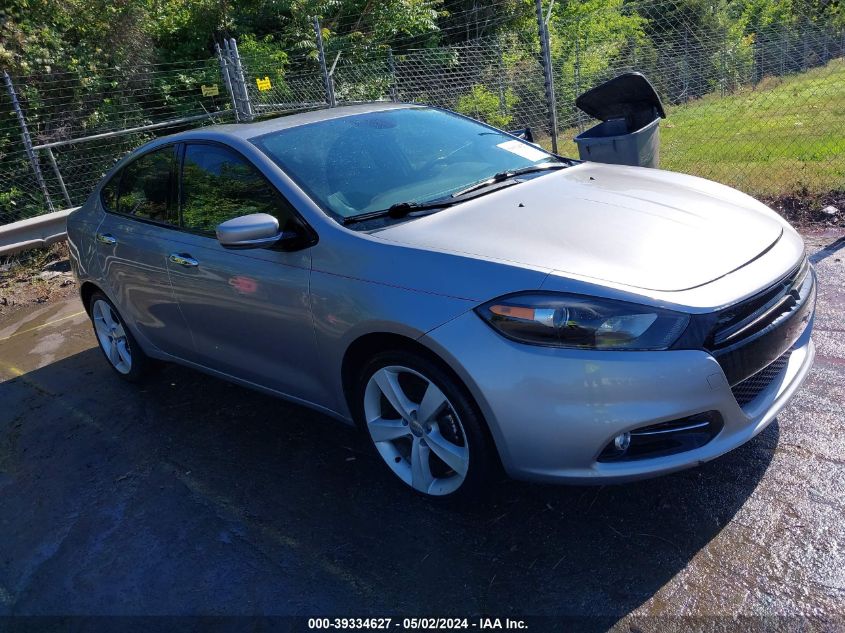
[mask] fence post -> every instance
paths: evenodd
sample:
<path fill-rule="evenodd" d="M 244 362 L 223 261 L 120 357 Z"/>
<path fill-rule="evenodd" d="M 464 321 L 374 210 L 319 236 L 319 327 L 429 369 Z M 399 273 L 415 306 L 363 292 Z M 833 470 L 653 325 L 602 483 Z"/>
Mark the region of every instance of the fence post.
<path fill-rule="evenodd" d="M 241 96 L 241 105 L 243 109 L 241 113 L 244 119 L 248 121 L 252 120 L 254 116 L 244 72 L 237 46 L 235 38 L 228 39 L 230 55 L 234 65 L 235 77 Z"/>
<path fill-rule="evenodd" d="M 545 93 L 547 102 L 551 130 L 552 152 L 558 153 L 558 137 L 556 103 L 553 78 L 553 72 L 551 61 L 550 45 L 548 32 L 543 13 L 542 0 L 535 0 L 535 7 L 537 15 L 538 31 L 541 47 L 541 54 L 544 76 Z"/>
<path fill-rule="evenodd" d="M 807 21 L 806 19 L 802 21 L 802 28 L 801 32 L 803 43 L 803 51 L 801 65 L 800 69 L 802 72 L 807 70 L 809 67 L 809 41 L 807 31 Z"/>
<path fill-rule="evenodd" d="M 389 92 L 390 100 L 394 102 L 398 102 L 398 95 L 397 80 L 394 56 L 393 55 L 392 48 L 388 47 L 388 64 L 390 75 L 390 81 Z"/>
<path fill-rule="evenodd" d="M 829 55 L 829 42 L 830 36 L 829 32 L 825 31 L 824 36 L 823 42 L 822 61 L 822 65 L 826 65 L 830 58 Z"/>
<path fill-rule="evenodd" d="M 54 172 L 68 208 L 73 206 L 72 202 L 55 158 L 52 148 L 47 147 L 46 152 Z"/>
<path fill-rule="evenodd" d="M 782 28 L 781 57 L 781 70 L 780 75 L 783 76 L 786 74 L 786 59 L 788 52 L 788 33 L 785 24 Z"/>
<path fill-rule="evenodd" d="M 633 69 L 636 71 L 639 65 L 637 40 L 636 36 L 632 36 L 632 44 L 631 42 L 632 49 L 631 53 L 633 62 Z"/>
<path fill-rule="evenodd" d="M 226 61 L 227 70 L 231 83 L 233 99 L 239 120 L 246 120 L 244 116 L 243 97 L 243 88 L 237 75 L 233 53 L 231 49 L 231 40 L 224 37 L 223 46 L 224 57 Z"/>
<path fill-rule="evenodd" d="M 221 69 L 221 73 L 223 81 L 230 98 L 236 123 L 240 121 L 239 108 L 236 96 L 233 87 L 232 79 L 229 72 L 227 60 L 224 57 L 220 45 L 215 42 L 215 47 Z"/>
<path fill-rule="evenodd" d="M 826 64 L 831 60 L 830 49 L 830 33 L 824 33 L 824 63 Z"/>
<path fill-rule="evenodd" d="M 684 49 L 682 69 L 682 90 L 681 99 L 685 101 L 689 100 L 690 75 L 689 56 L 689 27 L 684 27 Z"/>
<path fill-rule="evenodd" d="M 336 106 L 335 96 L 332 83 L 332 79 L 328 72 L 326 61 L 320 22 L 318 17 L 314 17 L 314 27 L 316 38 L 317 49 L 325 88 L 326 102 L 331 108 Z"/>
<path fill-rule="evenodd" d="M 36 153 L 32 148 L 32 144 L 25 117 L 20 106 L 11 78 L 8 73 L 4 70 L 4 80 L 15 112 L 21 129 L 21 135 L 25 150 L 36 178 L 37 183 L 43 194 L 49 211 L 51 212 L 55 211 L 51 198 L 41 171 Z"/>
<path fill-rule="evenodd" d="M 581 94 L 581 47 L 580 42 L 581 38 L 580 23 L 580 15 L 576 18 L 575 41 L 576 55 L 574 71 L 574 77 L 575 93 L 576 97 Z M 583 126 L 582 113 L 580 109 L 576 109 L 577 125 L 579 133 L 583 131 Z"/>
<path fill-rule="evenodd" d="M 228 38 L 223 38 L 223 54 L 227 69 L 227 73 L 230 79 L 232 90 L 232 95 L 233 103 L 239 118 L 241 112 L 240 97 L 240 93 L 235 74 L 233 61 Z"/>
<path fill-rule="evenodd" d="M 507 103 L 504 84 L 504 66 L 503 55 L 500 36 L 497 36 L 495 45 L 497 57 L 497 83 L 500 109 L 500 113 L 503 118 L 507 117 Z"/>

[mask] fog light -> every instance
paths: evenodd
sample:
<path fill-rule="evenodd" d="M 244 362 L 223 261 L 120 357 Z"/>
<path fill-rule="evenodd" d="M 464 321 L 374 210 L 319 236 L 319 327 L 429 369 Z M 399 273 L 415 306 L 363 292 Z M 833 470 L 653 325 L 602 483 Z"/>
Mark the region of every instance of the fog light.
<path fill-rule="evenodd" d="M 618 451 L 622 452 L 626 451 L 629 447 L 631 442 L 631 432 L 626 432 L 616 436 L 614 439 L 614 446 Z"/>
<path fill-rule="evenodd" d="M 665 456 L 694 450 L 703 446 L 714 439 L 723 429 L 723 420 L 717 411 L 709 411 L 682 418 L 639 427 L 611 438 L 597 458 L 597 462 L 628 461 Z"/>

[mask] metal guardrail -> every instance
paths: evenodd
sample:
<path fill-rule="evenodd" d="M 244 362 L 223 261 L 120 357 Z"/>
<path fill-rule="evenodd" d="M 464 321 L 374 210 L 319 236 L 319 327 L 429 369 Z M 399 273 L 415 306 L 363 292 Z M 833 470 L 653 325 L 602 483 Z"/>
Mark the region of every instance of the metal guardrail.
<path fill-rule="evenodd" d="M 78 207 L 58 211 L 0 226 L 0 256 L 7 256 L 30 249 L 43 247 L 67 239 L 67 216 Z"/>

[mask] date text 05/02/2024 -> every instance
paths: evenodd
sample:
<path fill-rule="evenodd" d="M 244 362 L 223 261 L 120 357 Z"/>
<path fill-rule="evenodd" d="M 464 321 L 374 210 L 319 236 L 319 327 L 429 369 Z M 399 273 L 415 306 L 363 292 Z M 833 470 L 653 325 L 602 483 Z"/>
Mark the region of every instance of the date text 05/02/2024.
<path fill-rule="evenodd" d="M 524 620 L 507 618 L 483 617 L 477 619 L 461 618 L 386 618 L 373 617 L 369 618 L 308 618 L 308 628 L 314 630 L 329 630 L 333 629 L 362 630 L 397 629 L 409 631 L 420 630 L 524 630 L 528 628 Z"/>

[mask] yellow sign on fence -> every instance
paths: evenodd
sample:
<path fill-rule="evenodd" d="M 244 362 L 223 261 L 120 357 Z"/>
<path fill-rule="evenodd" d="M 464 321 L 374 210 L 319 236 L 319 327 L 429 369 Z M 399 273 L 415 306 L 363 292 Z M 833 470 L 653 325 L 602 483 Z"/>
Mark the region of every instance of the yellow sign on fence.
<path fill-rule="evenodd" d="M 256 78 L 256 83 L 259 91 L 264 91 L 272 89 L 270 78 L 266 75 L 263 79 L 259 78 Z"/>
<path fill-rule="evenodd" d="M 219 95 L 219 90 L 217 85 L 205 86 L 207 85 L 201 85 L 202 95 L 205 97 L 211 96 L 215 96 Z"/>

